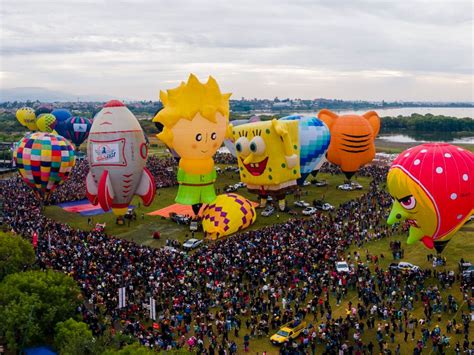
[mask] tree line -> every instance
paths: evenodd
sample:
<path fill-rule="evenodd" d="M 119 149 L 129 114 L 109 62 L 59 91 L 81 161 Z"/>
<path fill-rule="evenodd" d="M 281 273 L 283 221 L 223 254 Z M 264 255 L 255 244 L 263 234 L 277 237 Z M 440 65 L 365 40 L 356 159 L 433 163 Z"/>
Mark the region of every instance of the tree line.
<path fill-rule="evenodd" d="M 464 118 L 459 118 L 440 115 L 436 115 L 428 114 L 422 115 L 414 113 L 410 116 L 386 117 L 381 117 L 381 131 L 385 133 L 390 133 L 390 132 L 403 130 L 427 132 L 431 131 L 442 132 L 474 132 L 474 119 L 468 117 Z"/>

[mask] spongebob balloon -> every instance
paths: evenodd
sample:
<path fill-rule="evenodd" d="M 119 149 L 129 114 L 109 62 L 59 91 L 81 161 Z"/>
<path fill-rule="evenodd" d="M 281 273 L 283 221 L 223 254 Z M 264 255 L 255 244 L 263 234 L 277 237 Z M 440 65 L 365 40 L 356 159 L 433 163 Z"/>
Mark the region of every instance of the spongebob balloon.
<path fill-rule="evenodd" d="M 214 166 L 213 156 L 222 144 L 226 134 L 229 116 L 229 100 L 230 94 L 222 94 L 217 83 L 214 78 L 210 77 L 206 84 L 202 84 L 192 73 L 187 82 L 166 92 L 160 91 L 160 99 L 165 107 L 156 114 L 153 120 L 163 130 L 156 136 L 162 141 L 180 157 L 177 179 L 179 184 L 178 193 L 175 201 L 181 204 L 193 206 L 193 211 L 197 214 L 202 204 L 212 203 L 216 198 L 214 184 L 217 175 Z"/>
<path fill-rule="evenodd" d="M 439 143 L 423 144 L 409 149 L 400 154 L 393 162 L 387 177 L 387 186 L 394 200 L 391 212 L 387 222 L 391 224 L 398 222 L 407 221 L 410 227 L 407 243 L 412 244 L 420 240 L 429 249 L 435 248 L 440 254 L 452 237 L 470 217 L 474 211 L 474 154 L 464 149 L 449 144 Z"/>
<path fill-rule="evenodd" d="M 241 181 L 247 184 L 248 191 L 260 196 L 260 207 L 265 207 L 268 195 L 278 200 L 280 210 L 284 211 L 286 207 L 285 200 L 286 194 L 296 188 L 297 180 L 300 176 L 300 161 L 299 157 L 300 151 L 297 121 L 281 121 L 273 120 L 246 124 L 235 127 L 229 126 L 229 135 L 234 140 L 237 153 Z"/>

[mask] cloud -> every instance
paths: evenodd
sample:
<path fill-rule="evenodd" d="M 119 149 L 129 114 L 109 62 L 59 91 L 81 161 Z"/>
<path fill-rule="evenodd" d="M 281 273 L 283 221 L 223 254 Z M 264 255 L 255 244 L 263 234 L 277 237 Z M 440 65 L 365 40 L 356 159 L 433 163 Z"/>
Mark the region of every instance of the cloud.
<path fill-rule="evenodd" d="M 182 80 L 193 70 L 201 76 L 214 75 L 222 86 L 240 96 L 323 97 L 378 99 L 473 100 L 472 5 L 471 1 L 313 1 L 307 0 L 285 1 L 186 1 L 182 0 L 164 1 L 3 0 L 0 39 L 2 54 L 1 68 L 4 87 L 39 86 L 83 94 L 91 90 L 122 97 L 155 99 L 158 91 Z"/>

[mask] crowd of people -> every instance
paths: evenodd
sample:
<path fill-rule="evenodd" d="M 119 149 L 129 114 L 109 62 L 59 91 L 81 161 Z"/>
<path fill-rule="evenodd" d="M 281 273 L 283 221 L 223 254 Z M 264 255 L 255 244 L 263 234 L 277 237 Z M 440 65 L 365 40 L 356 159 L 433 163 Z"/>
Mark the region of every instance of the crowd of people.
<path fill-rule="evenodd" d="M 0 181 L 0 189 L 7 223 L 13 232 L 29 238 L 36 232 L 39 236 L 37 263 L 42 268 L 51 268 L 71 275 L 80 285 L 85 301 L 79 310 L 95 334 L 100 334 L 107 328 L 133 336 L 143 345 L 157 350 L 188 349 L 201 354 L 230 354 L 252 350 L 252 341 L 273 334 L 281 325 L 291 321 L 305 321 L 308 325 L 298 338 L 287 342 L 278 349 L 269 344 L 269 353 L 294 354 L 315 354 L 318 348 L 326 354 L 400 354 L 400 343 L 395 344 L 396 334 L 403 334 L 404 342 L 410 342 L 414 355 L 427 350 L 442 354 L 448 346 L 465 352 L 472 346 L 469 342 L 469 316 L 459 309 L 462 303 L 470 301 L 468 285 L 461 284 L 463 299 L 442 295 L 459 278 L 452 273 L 423 270 L 405 274 L 379 266 L 382 255 L 373 255 L 364 247 L 367 242 L 398 234 L 404 226 L 388 226 L 385 222 L 392 200 L 380 185 L 385 179 L 386 167 L 366 167 L 359 173 L 373 178 L 368 192 L 358 198 L 344 203 L 334 213 L 318 213 L 310 218 L 293 218 L 282 224 L 242 233 L 204 246 L 190 254 L 167 248 L 156 249 L 113 237 L 99 231 L 81 231 L 41 215 L 40 205 L 28 187 L 18 178 Z M 67 189 L 58 190 L 56 200 L 61 201 L 80 198 L 80 186 L 88 169 L 81 162 L 74 170 Z M 174 159 L 162 160 L 151 158 L 148 167 L 165 187 L 174 184 Z M 149 323 L 149 297 L 156 300 L 157 319 Z M 121 286 L 126 288 L 126 307 L 118 309 L 118 290 Z M 345 259 L 351 268 L 349 273 L 336 272 L 335 262 Z M 465 340 L 463 344 L 450 344 L 450 334 L 462 333 Z M 438 323 L 447 318 L 449 326 L 442 330 Z M 421 306 L 425 314 L 415 315 L 413 310 Z M 359 251 L 347 252 L 352 245 L 357 245 Z"/>

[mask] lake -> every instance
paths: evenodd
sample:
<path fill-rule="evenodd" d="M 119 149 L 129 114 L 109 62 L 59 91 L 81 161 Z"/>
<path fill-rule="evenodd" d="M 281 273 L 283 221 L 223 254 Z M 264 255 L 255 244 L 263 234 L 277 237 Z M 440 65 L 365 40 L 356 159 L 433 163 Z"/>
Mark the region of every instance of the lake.
<path fill-rule="evenodd" d="M 413 143 L 436 142 L 444 142 L 454 144 L 474 144 L 474 137 L 469 137 L 455 138 L 448 134 L 444 134 L 440 132 L 434 136 L 433 134 L 427 135 L 421 133 L 411 134 L 381 134 L 376 138 L 390 142 L 407 143 Z"/>
<path fill-rule="evenodd" d="M 408 132 L 405 134 L 396 133 L 392 134 L 380 134 L 378 138 L 384 140 L 391 142 L 410 143 L 437 142 L 445 142 L 455 144 L 474 144 L 474 137 L 455 137 L 448 132 L 429 132 L 425 133 L 419 132 Z M 468 117 L 474 119 L 474 108 L 428 107 L 403 107 L 405 108 L 373 109 L 382 117 L 388 116 L 392 117 L 396 117 L 400 115 L 405 116 L 409 116 L 414 113 L 422 114 L 423 115 L 429 113 L 435 115 L 441 115 L 461 118 Z M 339 114 L 347 114 L 351 113 L 361 115 L 370 110 L 371 109 L 365 110 L 357 110 L 353 111 L 343 110 L 333 110 Z M 311 113 L 300 113 L 303 115 L 316 115 L 318 114 L 313 112 Z"/>
<path fill-rule="evenodd" d="M 368 111 L 373 110 L 377 112 L 380 117 L 390 116 L 391 117 L 396 117 L 400 115 L 405 116 L 409 116 L 414 113 L 422 114 L 423 115 L 429 113 L 435 115 L 441 115 L 462 118 L 467 117 L 474 118 L 474 108 L 468 108 L 470 107 L 462 108 L 440 107 L 405 107 L 401 108 L 376 109 L 356 110 L 333 110 L 339 114 L 349 114 L 349 113 L 361 115 Z M 302 112 L 301 115 L 312 115 L 317 116 L 317 112 Z"/>

